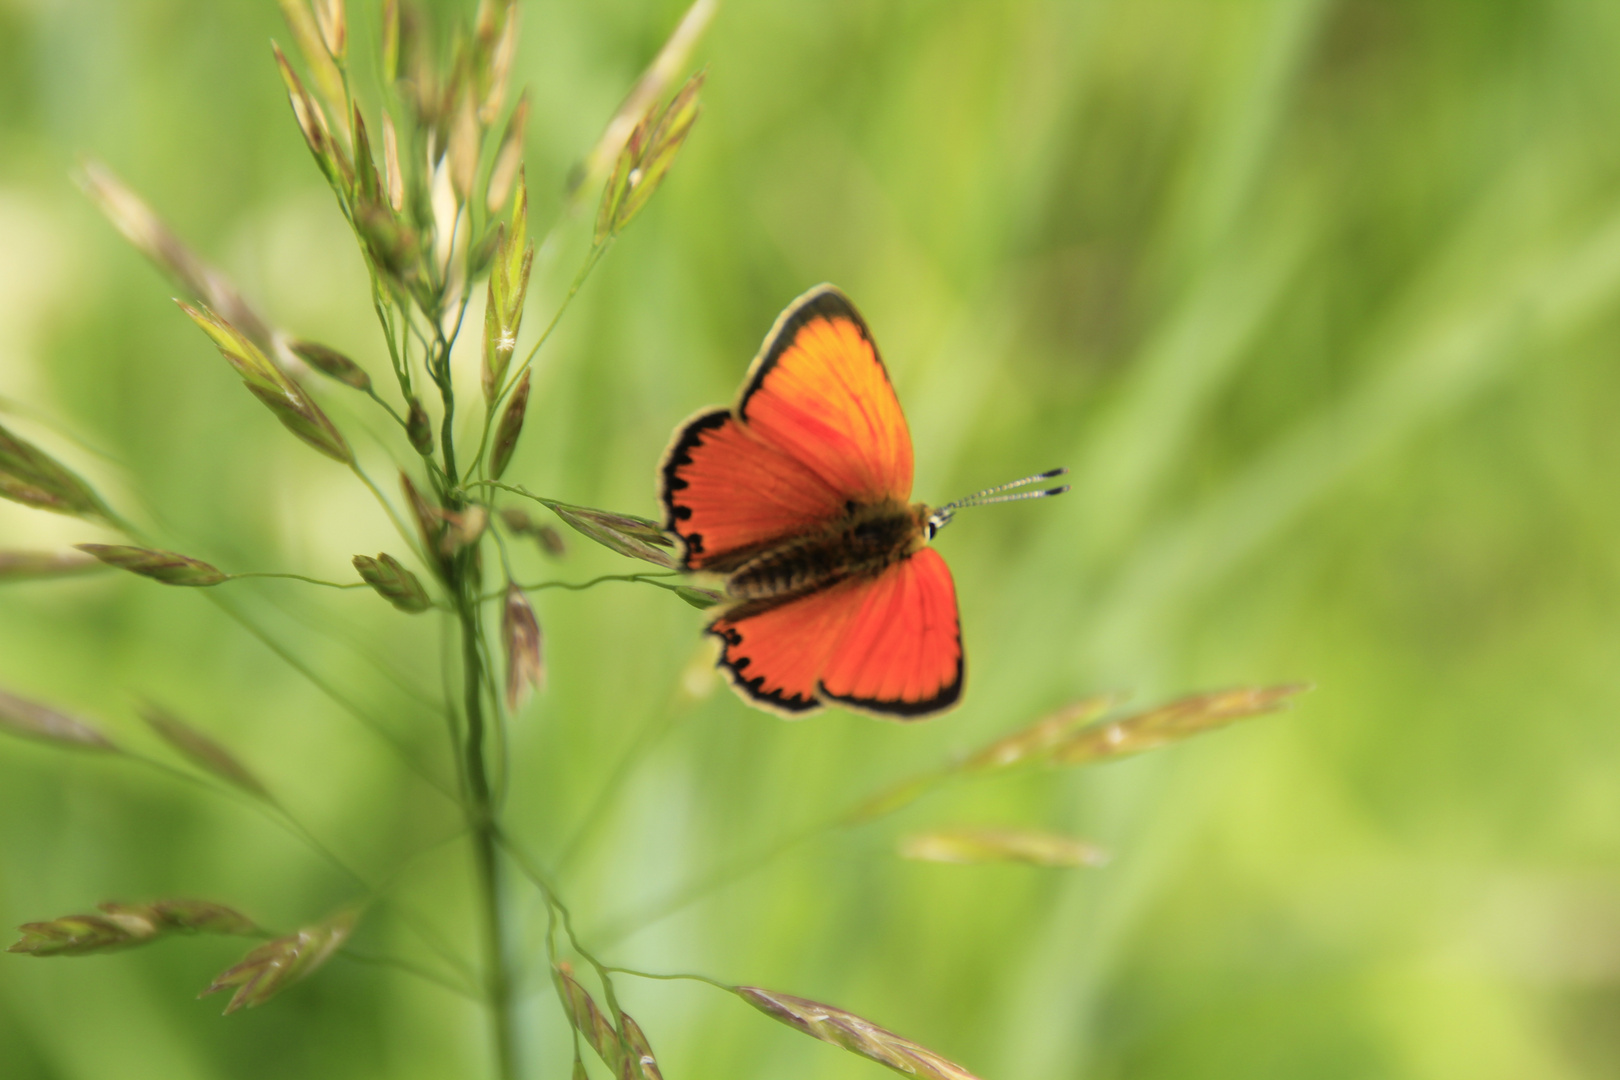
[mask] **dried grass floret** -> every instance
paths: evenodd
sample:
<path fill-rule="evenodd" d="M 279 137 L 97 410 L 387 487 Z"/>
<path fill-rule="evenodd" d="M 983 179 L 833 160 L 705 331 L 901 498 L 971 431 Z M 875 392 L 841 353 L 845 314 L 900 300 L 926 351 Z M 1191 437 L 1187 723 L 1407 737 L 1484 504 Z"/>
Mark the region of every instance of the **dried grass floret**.
<path fill-rule="evenodd" d="M 777 1020 L 815 1038 L 869 1058 L 898 1072 L 930 1080 L 979 1080 L 972 1073 L 928 1049 L 849 1012 L 811 1000 L 752 987 L 737 987 L 735 992 L 756 1008 Z"/>
<path fill-rule="evenodd" d="M 242 961 L 222 973 L 197 996 L 204 997 L 232 987 L 237 988 L 223 1011 L 227 1016 L 241 1009 L 256 1007 L 320 968 L 352 933 L 358 917 L 355 910 L 344 910 L 321 922 L 275 939 L 249 952 Z"/>

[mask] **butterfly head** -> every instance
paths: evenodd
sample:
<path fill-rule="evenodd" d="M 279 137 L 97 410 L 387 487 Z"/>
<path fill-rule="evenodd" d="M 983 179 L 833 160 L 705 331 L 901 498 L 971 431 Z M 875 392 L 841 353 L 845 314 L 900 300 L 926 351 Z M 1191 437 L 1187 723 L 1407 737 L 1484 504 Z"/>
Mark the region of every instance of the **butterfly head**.
<path fill-rule="evenodd" d="M 1012 490 L 1067 474 L 1067 468 L 1061 467 L 1042 473 L 992 487 L 929 511 L 923 523 L 925 539 L 931 541 L 943 527 L 951 521 L 956 512 L 967 507 L 1047 497 L 1061 494 L 1069 490 L 1069 485 L 1065 484 L 1057 487 L 1018 491 Z"/>

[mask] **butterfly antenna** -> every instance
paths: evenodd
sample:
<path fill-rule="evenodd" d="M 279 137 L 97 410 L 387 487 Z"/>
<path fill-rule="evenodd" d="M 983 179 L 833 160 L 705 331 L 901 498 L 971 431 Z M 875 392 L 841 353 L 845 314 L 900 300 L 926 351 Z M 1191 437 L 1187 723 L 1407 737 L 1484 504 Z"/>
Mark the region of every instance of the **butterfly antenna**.
<path fill-rule="evenodd" d="M 933 511 L 928 518 L 928 535 L 930 539 L 953 518 L 955 512 L 963 508 L 1047 497 L 1061 494 L 1070 490 L 1067 484 L 1052 488 L 1015 492 L 1011 490 L 1066 474 L 1068 470 L 1063 466 L 1042 473 L 988 488 L 969 496 L 954 501 Z"/>

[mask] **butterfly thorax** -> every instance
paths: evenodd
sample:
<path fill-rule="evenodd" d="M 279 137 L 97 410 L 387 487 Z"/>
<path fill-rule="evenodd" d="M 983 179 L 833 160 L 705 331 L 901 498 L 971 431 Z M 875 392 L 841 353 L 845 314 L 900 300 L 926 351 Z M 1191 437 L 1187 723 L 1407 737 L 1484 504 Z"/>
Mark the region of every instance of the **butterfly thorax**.
<path fill-rule="evenodd" d="M 921 549 L 926 544 L 926 524 L 930 508 L 921 504 L 907 505 L 895 499 L 873 504 L 849 503 L 844 514 L 814 531 L 784 539 L 753 556 L 732 572 L 727 579 L 727 592 L 738 600 L 763 600 L 800 594 L 852 578 L 874 576 Z"/>

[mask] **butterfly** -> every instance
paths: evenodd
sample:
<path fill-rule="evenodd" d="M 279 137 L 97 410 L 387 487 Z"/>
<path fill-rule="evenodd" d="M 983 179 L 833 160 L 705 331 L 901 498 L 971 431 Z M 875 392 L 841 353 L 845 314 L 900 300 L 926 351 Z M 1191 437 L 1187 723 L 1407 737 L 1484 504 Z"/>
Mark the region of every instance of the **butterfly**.
<path fill-rule="evenodd" d="M 797 299 L 779 317 L 749 369 L 734 405 L 703 410 L 678 427 L 659 469 L 664 529 L 680 539 L 682 569 L 724 575 L 727 605 L 706 629 L 723 643 L 719 663 L 740 695 L 756 706 L 789 717 L 802 717 L 833 704 L 886 719 L 919 720 L 952 708 L 961 698 L 965 667 L 954 582 L 943 557 L 928 544 L 956 511 L 967 506 L 1060 494 L 1066 487 L 1000 494 L 1065 472 L 1058 469 L 999 486 L 936 509 L 911 501 L 913 450 L 908 425 L 866 323 L 842 291 L 822 284 Z"/>

